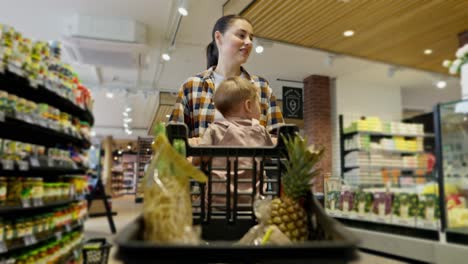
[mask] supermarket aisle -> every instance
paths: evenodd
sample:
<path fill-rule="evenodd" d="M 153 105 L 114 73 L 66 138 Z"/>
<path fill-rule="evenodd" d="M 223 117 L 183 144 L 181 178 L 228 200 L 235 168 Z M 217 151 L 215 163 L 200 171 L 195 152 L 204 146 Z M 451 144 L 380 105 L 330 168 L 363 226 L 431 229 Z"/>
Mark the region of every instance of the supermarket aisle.
<path fill-rule="evenodd" d="M 134 218 L 138 216 L 141 211 L 142 204 L 134 204 L 134 196 L 124 196 L 113 200 L 113 210 L 119 214 L 113 218 L 118 232 L 120 230 L 126 225 L 131 222 Z M 99 237 L 105 237 L 112 243 L 115 236 L 111 234 L 106 217 L 101 217 L 97 218 L 91 218 L 86 221 L 85 226 L 85 234 L 86 238 Z M 351 263 L 353 264 L 401 264 L 406 262 L 402 262 L 361 252 L 359 252 L 361 258 L 357 261 Z M 117 250 L 114 246 L 111 251 L 111 257 L 109 260 L 109 264 L 115 264 L 122 263 L 112 258 Z"/>
<path fill-rule="evenodd" d="M 114 219 L 117 230 L 117 232 L 132 221 L 138 216 L 142 209 L 142 204 L 137 204 L 134 202 L 135 196 L 133 195 L 128 195 L 121 197 L 112 199 L 113 211 L 118 212 L 117 216 L 114 216 Z M 99 217 L 97 218 L 89 218 L 85 223 L 85 235 L 86 239 L 90 238 L 99 237 L 105 237 L 109 242 L 113 243 L 115 235 L 112 235 L 106 217 Z M 111 256 L 109 260 L 109 264 L 114 264 L 121 263 L 113 258 L 116 251 L 116 247 L 112 247 Z"/>

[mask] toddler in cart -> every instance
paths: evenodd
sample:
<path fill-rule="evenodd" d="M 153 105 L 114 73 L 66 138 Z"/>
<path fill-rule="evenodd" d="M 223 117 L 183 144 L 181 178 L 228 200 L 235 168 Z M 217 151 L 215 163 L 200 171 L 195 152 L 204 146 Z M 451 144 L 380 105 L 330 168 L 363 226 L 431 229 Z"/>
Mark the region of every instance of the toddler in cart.
<path fill-rule="evenodd" d="M 214 145 L 215 146 L 241 146 L 253 148 L 257 147 L 274 145 L 271 137 L 266 128 L 259 123 L 259 119 L 261 114 L 258 90 L 250 81 L 240 77 L 231 77 L 222 82 L 216 89 L 213 99 L 215 108 L 223 115 L 224 119 L 217 119 L 210 125 L 203 135 L 200 141 L 200 146 Z M 256 177 L 256 188 L 258 192 L 260 177 L 263 177 L 263 172 L 255 174 L 252 170 L 247 168 L 253 168 L 253 162 L 252 158 L 238 158 L 238 195 L 237 204 L 239 209 L 246 208 L 251 208 L 253 200 L 252 198 L 253 188 L 253 177 Z M 230 184 L 231 196 L 233 198 L 234 186 L 234 157 L 229 161 L 231 164 L 231 182 L 226 182 L 227 176 L 226 170 L 213 170 L 211 174 L 212 178 L 212 197 L 211 201 L 212 207 L 219 209 L 226 208 L 226 184 Z M 227 168 L 227 162 L 226 158 L 213 158 L 212 163 L 212 168 Z M 209 199 L 207 194 L 205 202 Z M 260 166 L 257 165 L 257 171 Z M 234 202 L 231 199 L 230 204 Z"/>

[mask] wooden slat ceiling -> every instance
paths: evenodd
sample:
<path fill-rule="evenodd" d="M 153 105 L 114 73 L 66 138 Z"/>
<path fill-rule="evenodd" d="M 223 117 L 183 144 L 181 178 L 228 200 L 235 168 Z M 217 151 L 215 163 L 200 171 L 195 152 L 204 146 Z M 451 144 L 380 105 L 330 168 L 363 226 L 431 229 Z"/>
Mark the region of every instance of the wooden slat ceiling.
<path fill-rule="evenodd" d="M 255 0 L 241 15 L 252 21 L 255 35 L 264 38 L 311 48 L 316 48 L 335 53 L 344 54 L 398 65 L 447 74 L 447 70 L 441 66 L 443 59 L 453 59 L 458 45 L 458 34 L 468 29 L 468 0 L 462 0 L 315 0 Z M 355 36 L 348 38 L 342 36 L 345 30 L 355 30 Z M 433 53 L 429 55 L 424 54 L 424 49 L 432 49 Z"/>

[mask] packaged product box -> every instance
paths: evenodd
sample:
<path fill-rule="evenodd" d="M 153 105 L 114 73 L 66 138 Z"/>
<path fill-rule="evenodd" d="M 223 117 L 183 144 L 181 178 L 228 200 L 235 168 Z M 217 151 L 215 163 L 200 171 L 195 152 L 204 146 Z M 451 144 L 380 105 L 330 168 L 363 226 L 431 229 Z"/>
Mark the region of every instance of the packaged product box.
<path fill-rule="evenodd" d="M 341 215 L 341 212 L 339 204 L 340 200 L 340 192 L 338 191 L 329 191 L 326 196 L 326 197 L 325 205 L 327 213 L 331 214 L 329 215 L 334 215 L 338 216 Z"/>
<path fill-rule="evenodd" d="M 342 193 L 341 191 L 340 204 L 340 208 L 342 212 L 343 215 L 349 215 L 352 210 L 353 206 L 354 197 L 354 193 L 350 191 L 343 191 Z"/>
<path fill-rule="evenodd" d="M 373 199 L 373 196 L 371 192 L 358 191 L 355 195 L 353 203 L 353 211 L 358 219 L 370 219 L 371 212 Z"/>
<path fill-rule="evenodd" d="M 373 194 L 372 213 L 372 219 L 377 222 L 389 223 L 391 222 L 392 210 L 392 193 L 386 192 L 378 192 Z"/>
<path fill-rule="evenodd" d="M 397 193 L 399 194 L 395 194 L 392 205 L 392 219 L 391 221 L 393 224 L 409 226 L 416 226 L 416 216 L 418 212 L 418 194 L 401 193 Z"/>
<path fill-rule="evenodd" d="M 419 196 L 418 209 L 418 213 L 416 219 L 416 226 L 422 228 L 433 229 L 437 230 L 439 226 L 440 220 L 440 210 L 438 196 L 434 194 L 421 194 Z"/>

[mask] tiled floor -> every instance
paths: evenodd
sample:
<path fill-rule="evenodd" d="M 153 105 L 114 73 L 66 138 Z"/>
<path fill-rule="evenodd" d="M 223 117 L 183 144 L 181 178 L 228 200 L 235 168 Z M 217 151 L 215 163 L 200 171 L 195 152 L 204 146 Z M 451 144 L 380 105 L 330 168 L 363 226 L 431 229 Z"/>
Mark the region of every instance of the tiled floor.
<path fill-rule="evenodd" d="M 138 216 L 141 211 L 141 204 L 134 204 L 134 196 L 124 196 L 124 197 L 113 199 L 113 211 L 117 211 L 118 215 L 114 217 L 115 224 L 118 232 L 120 230 Z M 106 217 L 99 217 L 97 218 L 91 218 L 86 221 L 85 226 L 85 235 L 87 238 L 102 237 L 106 237 L 112 244 L 114 239 L 115 235 L 112 235 Z M 397 261 L 361 252 L 359 252 L 360 258 L 359 260 L 352 262 L 352 264 L 400 264 L 405 262 Z M 111 256 L 109 260 L 109 264 L 117 264 L 122 262 L 115 259 L 116 246 L 114 246 L 111 251 Z"/>

